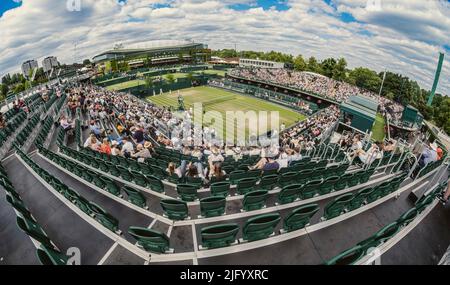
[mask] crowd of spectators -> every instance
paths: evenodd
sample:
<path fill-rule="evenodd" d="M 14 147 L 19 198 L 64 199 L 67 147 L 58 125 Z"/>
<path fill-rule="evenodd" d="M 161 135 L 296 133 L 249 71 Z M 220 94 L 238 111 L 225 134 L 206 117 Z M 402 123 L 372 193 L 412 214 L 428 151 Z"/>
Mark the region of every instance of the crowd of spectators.
<path fill-rule="evenodd" d="M 174 161 L 164 165 L 169 175 L 176 175 L 180 177 L 200 177 L 207 183 L 213 176 L 216 180 L 226 174 L 222 167 L 222 162 L 228 157 L 237 161 L 246 156 L 258 156 L 261 160 L 248 168 L 265 170 L 286 167 L 293 161 L 301 159 L 301 151 L 319 142 L 322 134 L 337 121 L 339 114 L 338 108 L 333 106 L 297 125 L 281 132 L 279 137 L 273 133 L 262 147 L 255 144 L 248 145 L 237 145 L 233 143 L 219 144 L 213 128 L 194 126 L 189 120 L 192 116 L 193 109 L 184 111 L 181 116 L 175 116 L 171 110 L 145 102 L 131 95 L 107 90 L 91 85 L 81 85 L 68 89 L 68 106 L 71 111 L 70 117 L 62 116 L 60 122 L 63 128 L 68 130 L 73 129 L 78 107 L 88 123 L 89 133 L 82 146 L 108 155 L 129 157 L 142 161 L 155 155 L 155 142 L 160 145 L 172 150 L 178 151 L 184 155 L 196 159 L 188 161 L 183 159 L 178 166 Z"/>
<path fill-rule="evenodd" d="M 319 74 L 308 72 L 301 72 L 291 71 L 287 69 L 246 68 L 235 68 L 230 73 L 230 75 L 251 80 L 270 83 L 293 88 L 318 95 L 325 98 L 331 99 L 338 102 L 345 102 L 350 96 L 357 95 L 363 95 L 379 101 L 381 110 L 385 111 L 391 115 L 394 119 L 399 119 L 403 110 L 401 105 L 386 98 L 379 96 L 372 92 L 347 83 L 335 80 Z"/>

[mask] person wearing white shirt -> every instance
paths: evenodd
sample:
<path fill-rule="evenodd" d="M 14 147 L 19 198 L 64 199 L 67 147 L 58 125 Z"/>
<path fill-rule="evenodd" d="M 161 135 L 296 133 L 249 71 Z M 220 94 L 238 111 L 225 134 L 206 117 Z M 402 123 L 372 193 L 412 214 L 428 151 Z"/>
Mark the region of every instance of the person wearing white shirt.
<path fill-rule="evenodd" d="M 132 143 L 128 140 L 129 139 L 125 137 L 125 138 L 122 139 L 123 143 L 122 150 L 125 155 L 127 153 L 129 155 L 134 152 L 134 148 Z"/>

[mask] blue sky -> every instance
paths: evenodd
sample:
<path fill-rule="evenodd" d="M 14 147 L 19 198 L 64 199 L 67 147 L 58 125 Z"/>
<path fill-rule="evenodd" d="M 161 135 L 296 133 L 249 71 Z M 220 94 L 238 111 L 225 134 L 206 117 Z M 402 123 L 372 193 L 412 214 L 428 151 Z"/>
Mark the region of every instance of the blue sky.
<path fill-rule="evenodd" d="M 7 11 L 21 6 L 21 1 L 5 0 L 1 0 L 0 3 L 0 18 L 3 14 L 3 13 Z"/>
<path fill-rule="evenodd" d="M 425 89 L 431 89 L 439 51 L 447 52 L 438 92 L 450 94 L 450 0 L 381 0 L 381 10 L 368 10 L 367 0 L 125 0 L 81 0 L 82 12 L 67 11 L 66 0 L 23 0 L 21 4 L 11 0 L 0 0 L 0 76 L 6 73 L 19 71 L 20 63 L 29 59 L 41 60 L 48 55 L 56 55 L 61 62 L 69 63 L 76 59 L 90 58 L 119 42 L 127 46 L 153 40 L 177 40 L 190 39 L 208 44 L 212 48 L 234 48 L 235 44 L 239 50 L 279 51 L 307 57 L 314 56 L 320 60 L 330 57 L 346 57 L 350 68 L 362 66 L 381 71 L 385 69 L 404 74 L 417 81 Z M 74 42 L 78 42 L 76 55 L 73 48 Z"/>

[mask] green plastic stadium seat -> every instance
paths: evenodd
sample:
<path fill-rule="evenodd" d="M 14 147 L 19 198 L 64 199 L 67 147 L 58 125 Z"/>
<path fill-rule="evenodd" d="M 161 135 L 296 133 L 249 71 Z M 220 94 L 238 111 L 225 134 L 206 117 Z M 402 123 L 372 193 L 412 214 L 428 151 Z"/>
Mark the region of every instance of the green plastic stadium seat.
<path fill-rule="evenodd" d="M 225 212 L 226 201 L 224 197 L 216 196 L 212 196 L 214 197 L 209 197 L 201 199 L 200 202 L 200 208 L 202 217 L 210 217 L 223 215 Z"/>
<path fill-rule="evenodd" d="M 107 165 L 109 174 L 115 177 L 119 177 L 121 172 L 119 170 L 116 165 L 113 164 L 109 162 L 107 162 L 106 165 Z"/>
<path fill-rule="evenodd" d="M 278 194 L 278 200 L 280 204 L 285 204 L 293 202 L 299 197 L 299 194 L 303 186 L 302 184 L 292 184 L 282 188 L 282 189 Z"/>
<path fill-rule="evenodd" d="M 88 200 L 81 196 L 79 196 L 74 200 L 74 204 L 81 210 L 88 215 L 90 215 L 92 214 L 92 210 L 90 206 L 90 202 Z"/>
<path fill-rule="evenodd" d="M 187 203 L 182 201 L 169 199 L 162 199 L 160 203 L 165 215 L 169 218 L 173 220 L 183 220 L 187 218 L 188 216 L 188 210 Z"/>
<path fill-rule="evenodd" d="M 127 232 L 136 239 L 139 246 L 142 246 L 146 251 L 158 253 L 164 253 L 170 250 L 169 246 L 169 239 L 166 234 L 160 232 L 152 229 L 130 226 Z"/>
<path fill-rule="evenodd" d="M 230 182 L 234 185 L 237 184 L 238 180 L 245 178 L 246 172 L 243 170 L 236 170 L 229 173 L 229 178 Z"/>
<path fill-rule="evenodd" d="M 41 243 L 49 247 L 53 247 L 50 240 L 39 225 L 37 223 L 30 219 L 23 217 L 17 216 L 17 219 L 16 219 L 18 227 L 23 231 L 29 236 Z"/>
<path fill-rule="evenodd" d="M 95 216 L 95 220 L 96 220 L 105 227 L 110 230 L 114 232 L 118 232 L 119 230 L 119 221 L 114 217 L 110 214 L 106 212 L 103 208 L 96 204 L 91 202 L 90 207 Z"/>
<path fill-rule="evenodd" d="M 65 198 L 72 202 L 76 201 L 80 196 L 79 193 L 74 190 L 67 187 L 62 194 L 63 194 Z"/>
<path fill-rule="evenodd" d="M 333 191 L 334 189 L 334 185 L 341 179 L 337 176 L 329 176 L 329 177 L 325 179 L 323 183 L 321 185 L 318 191 L 320 195 L 324 195 L 329 193 Z"/>
<path fill-rule="evenodd" d="M 273 234 L 276 227 L 281 219 L 280 214 L 276 213 L 272 213 L 268 214 L 264 214 L 248 219 L 243 228 L 243 240 L 248 241 L 253 241 L 267 238 L 268 237 Z"/>
<path fill-rule="evenodd" d="M 374 186 L 372 191 L 370 191 L 366 197 L 366 201 L 367 203 L 371 203 L 375 201 L 381 197 L 382 197 L 382 192 L 381 192 L 379 187 L 378 186 Z"/>
<path fill-rule="evenodd" d="M 146 199 L 144 195 L 138 190 L 130 187 L 128 186 L 123 186 L 122 189 L 127 195 L 128 197 L 128 201 L 142 208 L 146 207 Z"/>
<path fill-rule="evenodd" d="M 147 185 L 147 180 L 145 176 L 139 172 L 132 170 L 131 171 L 132 178 L 134 182 L 134 183 L 142 187 L 146 187 Z"/>
<path fill-rule="evenodd" d="M 33 218 L 31 214 L 23 202 L 19 197 L 13 197 L 13 195 L 9 194 L 7 194 L 6 197 L 7 202 L 17 211 L 21 213 L 25 218 L 33 220 Z"/>
<path fill-rule="evenodd" d="M 264 170 L 262 173 L 262 177 L 270 175 L 278 174 L 278 169 L 272 169 L 270 170 Z"/>
<path fill-rule="evenodd" d="M 252 191 L 245 194 L 243 201 L 243 209 L 246 211 L 256 210 L 260 209 L 264 207 L 268 196 L 268 191 L 266 190 L 259 190 L 255 191 Z"/>
<path fill-rule="evenodd" d="M 326 265 L 352 265 L 359 260 L 365 255 L 365 251 L 363 247 L 361 246 L 356 246 L 354 247 L 349 249 L 341 253 L 335 257 L 329 260 L 324 264 Z"/>
<path fill-rule="evenodd" d="M 163 193 L 164 191 L 164 186 L 160 179 L 154 176 L 146 176 L 147 181 L 149 186 L 151 190 L 156 192 Z"/>
<path fill-rule="evenodd" d="M 397 220 L 397 224 L 401 226 L 407 226 L 410 222 L 414 220 L 418 214 L 418 210 L 414 207 L 412 208 L 400 216 Z"/>
<path fill-rule="evenodd" d="M 396 235 L 400 228 L 399 224 L 396 222 L 390 224 L 385 226 L 372 236 L 365 240 L 357 244 L 358 245 L 363 247 L 366 253 L 371 248 L 379 247 L 378 246 L 391 238 Z"/>
<path fill-rule="evenodd" d="M 218 182 L 211 184 L 210 189 L 212 197 L 213 196 L 223 197 L 227 197 L 229 194 L 230 187 L 230 183 L 225 181 L 221 181 L 223 182 Z"/>
<path fill-rule="evenodd" d="M 345 211 L 346 207 L 353 197 L 353 193 L 348 193 L 338 197 L 328 204 L 326 206 L 324 210 L 324 214 L 323 219 L 328 220 L 337 217 L 340 215 Z"/>
<path fill-rule="evenodd" d="M 120 194 L 120 189 L 115 182 L 111 179 L 107 177 L 103 176 L 102 175 L 99 179 L 103 181 L 104 185 L 103 189 L 112 194 L 116 196 L 119 196 Z"/>
<path fill-rule="evenodd" d="M 310 220 L 319 210 L 320 209 L 318 204 L 308 204 L 295 209 L 286 217 L 285 218 L 283 224 L 283 229 L 288 232 L 296 230 L 303 228 L 308 225 Z"/>
<path fill-rule="evenodd" d="M 313 198 L 316 194 L 322 183 L 323 183 L 322 180 L 313 180 L 308 182 L 304 185 L 304 186 L 300 191 L 300 195 L 299 195 L 302 200 L 307 199 Z"/>
<path fill-rule="evenodd" d="M 415 208 L 416 208 L 419 214 L 423 212 L 433 201 L 435 199 L 433 195 L 425 195 L 427 196 L 422 196 L 415 204 Z"/>
<path fill-rule="evenodd" d="M 201 177 L 186 177 L 186 183 L 189 184 L 196 186 L 197 188 L 201 188 L 203 183 L 203 181 Z"/>
<path fill-rule="evenodd" d="M 198 187 L 194 185 L 186 184 L 178 184 L 177 187 L 177 192 L 180 197 L 183 201 L 195 201 L 198 197 L 197 190 L 198 192 Z"/>
<path fill-rule="evenodd" d="M 265 190 L 271 190 L 277 185 L 278 181 L 278 175 L 268 175 L 262 177 L 258 186 L 258 189 Z"/>
<path fill-rule="evenodd" d="M 239 230 L 239 226 L 233 222 L 232 224 L 228 224 L 209 226 L 201 229 L 201 234 L 202 246 L 206 248 L 216 248 L 228 246 L 236 241 L 236 236 Z"/>
<path fill-rule="evenodd" d="M 307 182 L 312 179 L 314 171 L 311 169 L 304 169 L 299 172 L 296 179 L 296 183 L 303 184 Z"/>
<path fill-rule="evenodd" d="M 50 247 L 44 246 L 46 245 L 41 245 L 37 250 L 36 254 L 39 260 L 42 265 L 67 265 L 68 260 L 68 256 Z"/>
<path fill-rule="evenodd" d="M 243 178 L 239 180 L 238 179 L 237 185 L 236 192 L 241 195 L 243 195 L 254 190 L 255 190 L 257 179 L 258 178 Z"/>
<path fill-rule="evenodd" d="M 345 179 L 344 177 L 347 177 L 347 187 L 353 187 L 359 184 L 360 182 L 360 178 L 364 173 L 364 171 L 360 171 L 355 173 L 349 174 L 344 174 L 343 177 Z"/>
<path fill-rule="evenodd" d="M 359 208 L 364 204 L 366 200 L 368 195 L 373 191 L 374 191 L 374 188 L 370 187 L 369 188 L 365 188 L 361 190 L 360 190 L 355 194 L 353 198 L 347 206 L 348 211 L 352 211 Z"/>
<path fill-rule="evenodd" d="M 342 174 L 339 174 L 340 165 L 333 165 L 331 166 L 330 166 L 326 168 L 326 172 L 325 173 L 326 177 L 335 176 L 339 176 Z"/>
<path fill-rule="evenodd" d="M 327 171 L 326 167 L 316 167 L 318 168 L 314 168 L 314 179 L 320 179 L 324 178 L 325 175 L 326 177 L 326 171 Z"/>
<path fill-rule="evenodd" d="M 391 181 L 386 181 L 380 184 L 381 185 L 376 186 L 378 192 L 379 190 L 381 197 L 383 197 L 389 194 L 390 194 L 393 189 L 393 185 L 392 185 Z"/>
<path fill-rule="evenodd" d="M 124 180 L 130 182 L 132 182 L 133 178 L 129 170 L 128 169 L 121 166 L 119 166 L 117 167 L 120 173 L 120 177 Z"/>
<path fill-rule="evenodd" d="M 298 174 L 299 173 L 293 172 L 288 172 L 279 176 L 278 184 L 280 187 L 284 187 L 285 186 L 293 183 L 296 178 Z"/>

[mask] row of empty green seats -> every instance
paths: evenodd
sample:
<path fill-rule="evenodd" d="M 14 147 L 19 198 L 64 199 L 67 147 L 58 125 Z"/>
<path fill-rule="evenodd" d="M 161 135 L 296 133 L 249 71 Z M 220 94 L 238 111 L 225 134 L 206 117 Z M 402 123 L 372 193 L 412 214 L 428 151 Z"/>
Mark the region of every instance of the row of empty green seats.
<path fill-rule="evenodd" d="M 378 199 L 388 195 L 398 189 L 403 181 L 407 178 L 407 173 L 403 173 L 398 176 L 373 187 L 364 188 L 356 193 L 348 193 L 340 196 L 336 198 L 331 202 L 327 204 L 324 210 L 323 220 L 331 219 L 337 217 L 342 214 L 348 212 L 355 210 L 366 204 L 372 203 Z"/>
<path fill-rule="evenodd" d="M 98 205 L 88 200 L 82 196 L 76 191 L 68 186 L 45 170 L 43 169 L 32 160 L 23 152 L 19 148 L 15 148 L 17 152 L 24 161 L 46 182 L 67 199 L 67 200 L 75 205 L 86 214 L 92 217 L 101 224 L 108 229 L 114 232 L 119 233 L 119 226 L 118 228 L 119 221 L 114 217 L 108 213 Z"/>
<path fill-rule="evenodd" d="M 16 213 L 16 218 L 17 226 L 31 238 L 36 241 L 39 245 L 37 249 L 37 256 L 40 262 L 45 265 L 55 264 L 56 265 L 62 265 L 67 264 L 67 257 L 59 251 L 33 216 L 29 209 L 27 207 L 19 194 L 15 189 L 8 177 L 7 174 L 2 165 L 0 165 L 0 184 L 4 189 L 6 193 L 6 200 L 14 209 Z"/>
<path fill-rule="evenodd" d="M 38 145 L 42 145 L 45 141 L 46 140 L 51 129 L 54 123 L 54 122 L 53 118 L 49 115 L 44 120 L 42 127 L 35 140 L 35 144 Z"/>
<path fill-rule="evenodd" d="M 326 206 L 324 214 L 324 219 L 330 219 L 336 217 L 345 211 L 351 211 L 374 201 L 379 197 L 378 194 L 370 197 L 370 193 L 375 192 L 385 195 L 389 192 L 395 191 L 406 176 L 401 175 L 393 179 L 370 189 L 370 191 L 362 190 L 355 194 L 346 195 L 345 204 L 342 197 L 336 199 Z M 242 229 L 242 241 L 254 241 L 264 239 L 273 235 L 277 226 L 282 219 L 279 213 L 274 212 L 253 217 L 247 220 Z M 201 229 L 200 234 L 203 248 L 215 248 L 228 246 L 235 243 L 240 229 L 239 225 L 235 223 L 229 223 L 225 224 L 215 225 L 205 227 Z M 284 218 L 281 233 L 295 231 L 303 228 L 308 225 L 311 219 L 319 210 L 318 204 L 308 204 L 295 209 L 290 214 Z M 158 252 L 166 252 L 169 248 L 169 238 L 164 235 L 157 235 L 154 231 L 143 228 L 134 228 L 133 230 L 136 238 L 141 245 L 148 250 L 154 251 L 156 247 Z M 170 218 L 176 220 L 181 220 L 188 217 L 188 207 L 184 201 L 163 199 L 161 203 L 165 213 Z M 215 216 L 224 212 L 225 207 L 223 198 L 214 197 L 210 197 L 203 207 L 201 204 L 201 211 L 203 216 Z M 154 239 L 158 241 L 159 248 L 153 244 Z"/>
<path fill-rule="evenodd" d="M 0 147 L 2 146 L 13 133 L 17 131 L 17 130 L 25 121 L 27 117 L 27 115 L 21 108 L 17 113 L 17 115 L 9 121 L 7 122 L 7 126 L 4 128 L 0 130 Z"/>
<path fill-rule="evenodd" d="M 77 176 L 86 181 L 93 184 L 98 187 L 118 197 L 123 198 L 132 203 L 138 206 L 143 208 L 147 208 L 145 196 L 138 190 L 131 187 L 125 186 L 121 187 L 113 180 L 95 171 L 90 170 L 80 165 L 78 165 L 67 159 L 49 150 L 42 147 L 43 146 L 38 146 L 39 151 L 46 157 L 55 163 L 66 169 Z M 160 180 L 155 178 L 155 183 Z"/>
<path fill-rule="evenodd" d="M 132 187 L 124 186 L 121 188 L 111 179 L 104 176 L 100 173 L 85 168 L 76 164 L 65 158 L 42 147 L 38 148 L 42 154 L 52 161 L 90 183 L 116 196 L 123 197 L 126 193 L 127 200 L 132 203 L 142 208 L 146 208 L 146 198 L 140 191 Z M 200 200 L 200 211 L 202 217 L 210 217 L 219 216 L 225 214 L 226 202 L 226 198 L 230 192 L 230 182 L 216 182 L 211 185 L 211 197 L 207 197 Z M 283 187 L 278 194 L 278 204 L 285 204 L 293 202 L 300 199 L 308 199 L 314 197 L 317 192 L 320 195 L 333 190 L 327 186 L 328 191 L 320 192 L 321 187 L 314 183 L 307 183 L 305 184 L 293 184 Z M 268 186 L 262 181 L 260 184 L 246 193 L 243 198 L 242 203 L 242 209 L 246 211 L 257 210 L 267 206 L 266 202 L 269 195 L 268 190 L 260 187 Z M 183 220 L 189 217 L 187 202 L 178 200 L 166 199 L 162 199 L 160 203 L 165 215 L 169 218 L 175 220 Z M 196 195 L 197 187 L 187 184 L 183 185 L 179 184 L 177 189 L 181 197 L 185 200 L 194 200 L 190 195 Z M 161 183 L 158 179 L 153 178 L 153 181 Z M 350 180 L 356 182 L 356 177 Z M 262 179 L 271 177 L 267 176 Z"/>
<path fill-rule="evenodd" d="M 312 198 L 317 195 L 324 195 L 334 191 L 339 191 L 368 181 L 375 170 L 374 168 L 353 173 L 344 173 L 348 166 L 348 164 L 330 166 L 329 168 L 321 167 L 314 169 L 308 169 L 297 172 L 288 172 L 280 174 L 276 174 L 259 177 L 259 170 L 255 171 L 240 171 L 232 172 L 228 181 L 216 182 L 211 184 L 210 191 L 212 196 L 220 196 L 225 197 L 229 195 L 229 190 L 232 184 L 236 186 L 236 192 L 241 195 L 245 195 L 252 191 L 259 190 L 259 191 L 270 190 L 276 187 L 282 188 L 279 195 L 279 202 L 283 204 L 294 201 L 299 198 L 304 199 Z M 161 192 L 165 189 L 160 180 L 165 177 L 165 172 L 161 175 L 162 170 L 154 176 L 154 171 L 149 169 L 151 166 L 133 161 L 130 167 L 141 171 L 130 170 L 121 166 L 116 166 L 112 163 L 102 161 L 102 159 L 86 155 L 66 147 L 61 147 L 62 152 L 77 160 L 116 177 L 120 177 L 124 180 L 142 187 L 148 187 L 154 191 Z M 202 180 L 199 178 L 188 178 L 186 183 L 177 184 L 177 191 L 181 199 L 185 201 L 193 201 L 197 199 L 197 193 L 201 186 Z M 263 200 L 267 198 L 268 194 L 262 191 L 258 197 L 261 201 L 262 206 L 264 206 Z M 256 197 L 253 193 L 250 197 Z M 295 170 L 295 166 L 291 168 Z"/>
<path fill-rule="evenodd" d="M 370 253 L 373 249 L 378 247 L 396 235 L 401 230 L 408 225 L 433 202 L 440 193 L 446 189 L 448 183 L 442 183 L 437 188 L 427 195 L 423 196 L 416 202 L 414 207 L 402 214 L 397 220 L 392 223 L 387 225 L 365 240 L 360 242 L 355 246 L 344 251 L 326 262 L 327 265 L 349 265 L 354 264 L 366 255 Z"/>
<path fill-rule="evenodd" d="M 19 133 L 16 137 L 14 143 L 18 145 L 19 146 L 23 146 L 28 139 L 30 135 L 38 124 L 40 120 L 40 115 L 41 114 L 37 113 L 28 121 L 28 123 Z"/>

